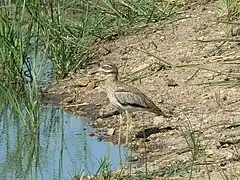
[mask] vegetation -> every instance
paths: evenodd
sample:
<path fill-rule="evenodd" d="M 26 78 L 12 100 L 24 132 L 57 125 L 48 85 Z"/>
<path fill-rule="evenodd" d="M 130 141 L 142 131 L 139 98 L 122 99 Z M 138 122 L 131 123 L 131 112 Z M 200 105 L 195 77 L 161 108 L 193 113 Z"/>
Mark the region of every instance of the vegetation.
<path fill-rule="evenodd" d="M 182 10 L 191 3 L 203 3 L 198 1 L 188 1 L 184 2 L 180 1 L 133 0 L 83 0 L 79 1 L 71 0 L 52 0 L 48 1 L 40 0 L 10 0 L 1 2 L 0 3 L 0 112 L 9 107 L 13 116 L 18 117 L 17 120 L 23 123 L 26 131 L 26 147 L 22 148 L 22 152 L 30 146 L 30 154 L 29 159 L 33 161 L 33 154 L 39 152 L 35 145 L 38 144 L 41 123 L 40 114 L 43 112 L 41 98 L 40 89 L 46 85 L 43 81 L 50 81 L 54 78 L 64 78 L 71 72 L 76 72 L 80 69 L 86 67 L 90 60 L 91 47 L 95 42 L 103 40 L 112 40 L 121 36 L 134 33 L 152 24 L 159 25 L 156 27 L 161 27 L 183 18 Z M 188 145 L 192 155 L 192 160 L 190 165 L 184 165 L 183 169 L 178 167 L 184 163 L 179 162 L 169 168 L 147 174 L 163 176 L 165 175 L 182 174 L 181 170 L 186 171 L 192 174 L 194 163 L 202 151 L 200 136 L 197 132 L 193 130 L 191 124 L 188 124 L 185 129 L 182 129 L 182 133 Z M 239 26 L 240 4 L 240 0 L 219 0 L 219 15 L 217 21 L 231 26 L 235 25 Z M 107 159 L 103 159 L 100 163 L 100 167 L 97 173 L 98 177 L 103 177 L 110 179 L 116 176 L 120 179 L 121 173 L 115 175 L 111 170 L 111 164 Z M 157 67 L 152 71 L 155 72 L 162 68 L 162 64 L 153 64 Z M 147 170 L 136 176 L 142 178 L 146 178 Z M 139 77 L 134 77 L 127 78 L 131 82 Z M 82 179 L 84 175 L 80 175 L 73 178 Z M 171 64 L 164 62 L 167 67 L 171 68 Z M 46 79 L 42 77 L 50 76 Z M 147 77 L 144 73 L 142 76 Z"/>
<path fill-rule="evenodd" d="M 35 59 L 38 52 L 44 53 L 44 57 L 51 59 L 54 65 L 53 67 L 57 77 L 65 78 L 70 71 L 75 71 L 84 67 L 89 60 L 89 47 L 98 39 L 111 38 L 137 30 L 150 23 L 157 22 L 161 24 L 178 19 L 177 7 L 173 4 L 164 2 L 144 1 L 138 1 L 134 2 L 128 1 L 124 1 L 116 2 L 111 0 L 97 1 L 83 1 L 77 2 L 69 0 L 43 2 L 39 1 L 23 1 L 19 0 L 8 4 L 2 5 L 0 10 L 1 16 L 0 26 L 1 28 L 1 46 L 0 50 L 1 54 L 1 73 L 3 78 L 0 80 L 5 84 L 13 84 L 20 87 L 25 80 L 24 67 L 27 63 L 29 54 L 33 50 Z M 37 73 L 37 67 L 30 67 L 36 70 L 33 74 Z"/>
<path fill-rule="evenodd" d="M 26 147 L 33 147 L 28 150 L 30 154 L 22 158 L 28 158 L 26 173 L 34 163 L 38 163 L 39 159 L 35 162 L 34 156 L 39 157 L 40 145 L 39 147 L 40 126 L 44 121 L 40 118 L 44 112 L 42 106 L 40 88 L 47 85 L 42 81 L 51 81 L 54 73 L 55 78 L 63 78 L 67 76 L 70 71 L 75 72 L 86 66 L 89 60 L 90 47 L 98 40 L 115 38 L 118 36 L 137 31 L 151 23 L 159 23 L 159 25 L 163 25 L 181 18 L 177 12 L 178 8 L 174 3 L 147 1 L 121 1 L 117 2 L 112 0 L 92 1 L 85 0 L 77 2 L 72 0 L 48 1 L 13 0 L 1 2 L 0 7 L 0 85 L 1 106 L 0 111 L 3 112 L 7 108 L 10 113 L 19 121 L 23 124 L 26 131 L 24 134 L 26 141 L 22 145 L 18 147 L 15 155 L 17 159 L 21 158 L 18 154 L 26 150 Z M 111 166 L 106 163 L 106 158 L 101 163 L 98 171 L 99 177 L 111 177 Z M 24 168 L 20 164 L 24 162 L 20 161 L 15 165 Z M 45 78 L 45 76 L 50 76 L 50 78 Z"/>

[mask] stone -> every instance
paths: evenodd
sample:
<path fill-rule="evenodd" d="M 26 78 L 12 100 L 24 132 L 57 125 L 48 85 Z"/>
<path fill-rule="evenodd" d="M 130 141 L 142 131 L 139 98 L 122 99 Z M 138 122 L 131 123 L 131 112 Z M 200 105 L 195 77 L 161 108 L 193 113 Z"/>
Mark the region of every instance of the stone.
<path fill-rule="evenodd" d="M 109 128 L 107 131 L 107 135 L 109 136 L 113 136 L 115 133 L 115 128 Z"/>
<path fill-rule="evenodd" d="M 149 152 L 149 150 L 144 148 L 140 148 L 140 150 L 139 148 L 137 152 L 141 154 L 143 154 Z"/>
<path fill-rule="evenodd" d="M 103 121 L 105 121 L 101 118 L 97 118 L 95 122 L 98 124 L 103 124 Z"/>
<path fill-rule="evenodd" d="M 83 77 L 84 78 L 80 78 L 75 81 L 75 85 L 81 87 L 86 87 L 90 82 L 89 78 Z"/>
<path fill-rule="evenodd" d="M 232 36 L 240 36 L 240 28 L 238 27 L 234 28 L 232 30 Z"/>
<path fill-rule="evenodd" d="M 178 86 L 178 82 L 177 84 L 176 81 L 172 79 L 168 79 L 167 82 L 167 84 L 169 87 L 173 87 Z"/>
<path fill-rule="evenodd" d="M 139 160 L 140 159 L 136 156 L 131 157 L 129 158 L 129 162 L 134 162 Z"/>

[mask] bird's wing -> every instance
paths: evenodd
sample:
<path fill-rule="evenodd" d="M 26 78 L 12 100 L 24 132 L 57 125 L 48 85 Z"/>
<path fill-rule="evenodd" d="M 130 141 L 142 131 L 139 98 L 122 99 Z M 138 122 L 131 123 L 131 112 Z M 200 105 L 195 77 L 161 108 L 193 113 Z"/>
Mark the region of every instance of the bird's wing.
<path fill-rule="evenodd" d="M 137 107 L 142 108 L 148 109 L 151 108 L 156 108 L 158 109 L 154 103 L 145 95 L 138 89 L 132 86 L 128 86 L 130 85 L 126 86 L 122 86 L 117 88 L 114 93 L 117 100 L 123 105 L 128 105 Z"/>

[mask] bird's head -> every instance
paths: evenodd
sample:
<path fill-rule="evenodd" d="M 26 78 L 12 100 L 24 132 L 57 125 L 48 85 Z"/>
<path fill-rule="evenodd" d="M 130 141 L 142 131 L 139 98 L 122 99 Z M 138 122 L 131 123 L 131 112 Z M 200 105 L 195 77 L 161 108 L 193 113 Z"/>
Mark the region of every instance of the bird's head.
<path fill-rule="evenodd" d="M 109 63 L 102 63 L 101 62 L 100 67 L 98 71 L 108 76 L 113 76 L 111 75 L 118 76 L 118 69 L 116 65 L 108 62 Z"/>

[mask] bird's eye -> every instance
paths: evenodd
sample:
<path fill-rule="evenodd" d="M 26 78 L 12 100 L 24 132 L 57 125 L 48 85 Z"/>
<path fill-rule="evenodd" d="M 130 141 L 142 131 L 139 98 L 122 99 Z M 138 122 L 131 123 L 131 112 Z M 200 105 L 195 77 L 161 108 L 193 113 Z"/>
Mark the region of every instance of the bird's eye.
<path fill-rule="evenodd" d="M 103 68 L 106 69 L 110 69 L 113 68 L 109 65 L 104 65 Z"/>

